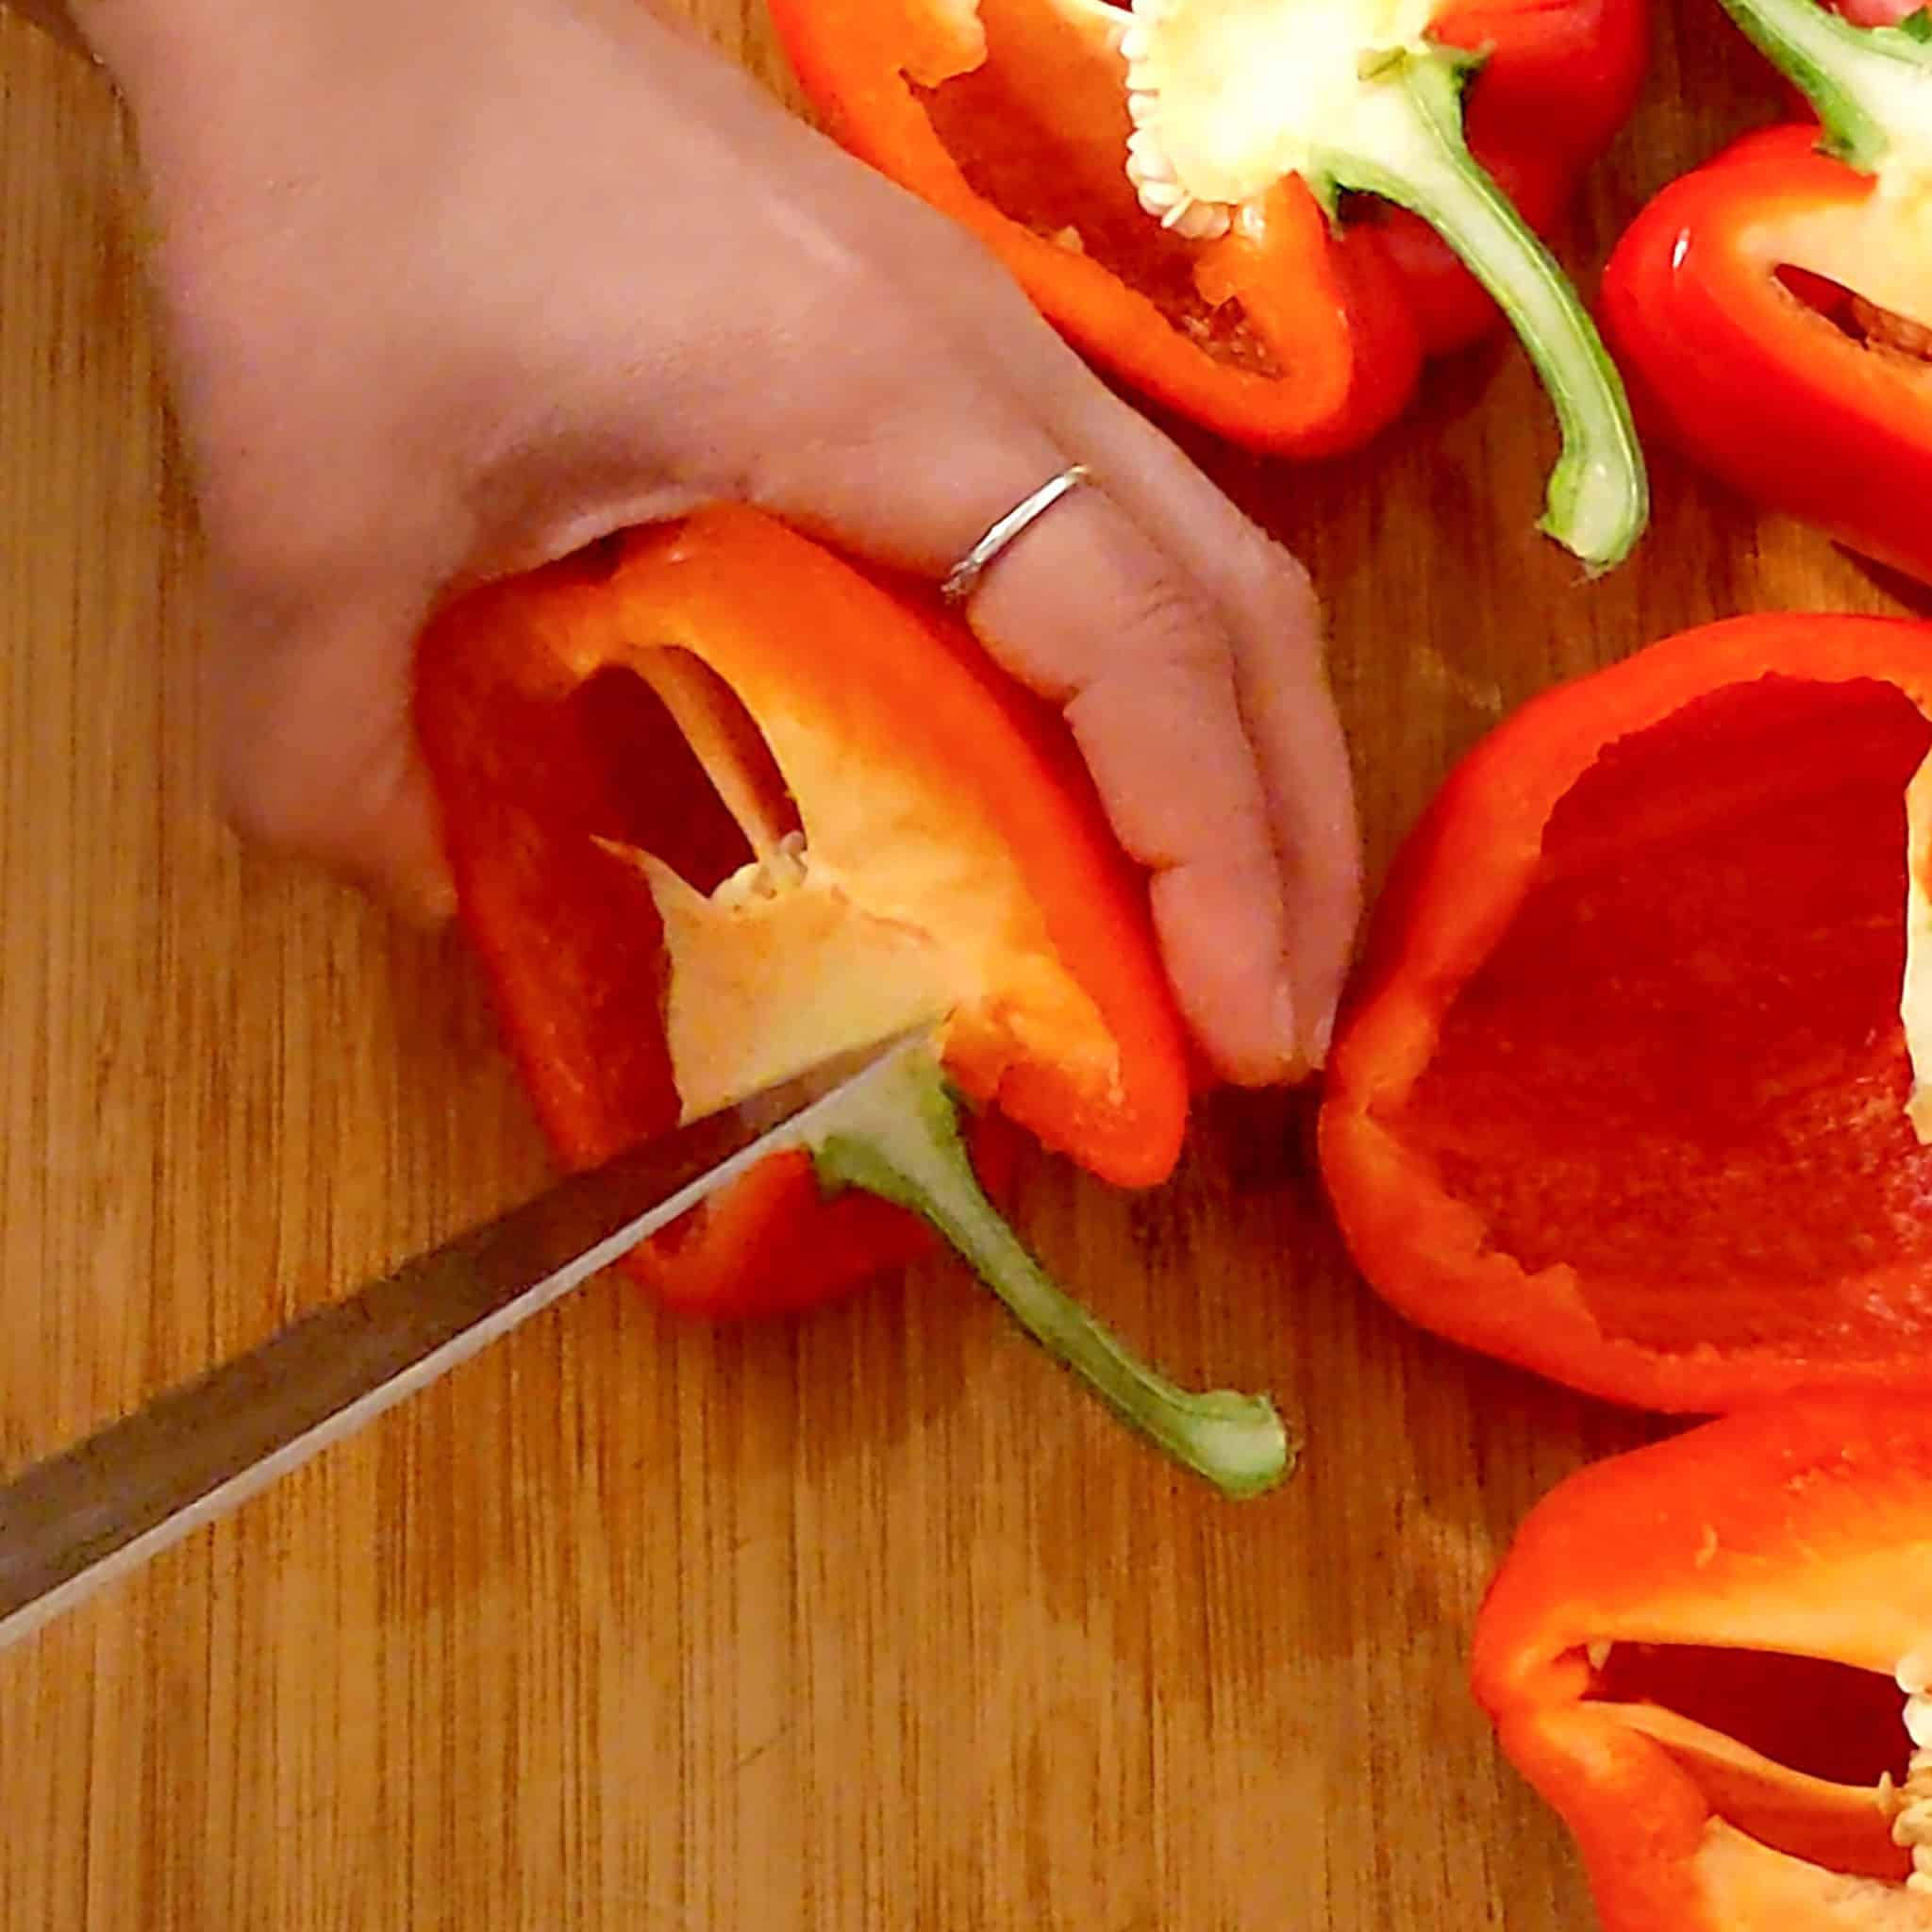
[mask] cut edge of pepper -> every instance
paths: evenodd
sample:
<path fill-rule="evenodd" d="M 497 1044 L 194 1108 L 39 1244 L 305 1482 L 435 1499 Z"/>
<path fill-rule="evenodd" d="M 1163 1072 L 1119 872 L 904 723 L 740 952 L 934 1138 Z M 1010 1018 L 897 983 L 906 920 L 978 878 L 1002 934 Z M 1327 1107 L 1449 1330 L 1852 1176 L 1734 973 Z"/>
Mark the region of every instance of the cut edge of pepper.
<path fill-rule="evenodd" d="M 1932 410 L 1932 257 L 1928 260 L 1923 291 L 1895 261 L 1918 238 L 1897 202 L 1876 195 L 1869 179 L 1852 175 L 1861 192 L 1853 198 L 1768 209 L 1736 230 L 1739 249 L 1773 286 L 1779 299 L 1795 305 L 1813 325 L 1830 331 L 1829 343 L 1837 353 L 1883 358 L 1888 379 L 1907 385 L 1901 401 L 1908 408 Z M 1928 345 L 1923 350 L 1907 349 L 1898 339 L 1916 328 Z M 1932 244 L 1932 221 L 1927 221 L 1924 239 Z M 1852 319 L 1864 307 L 1863 326 Z"/>
<path fill-rule="evenodd" d="M 1533 1270 L 1490 1242 L 1488 1224 L 1391 1124 L 1433 1060 L 1446 1006 L 1512 923 L 1534 878 L 1544 828 L 1556 806 L 1610 746 L 1669 719 L 1686 704 L 1730 686 L 1779 675 L 1835 684 L 1867 678 L 1890 685 L 1932 722 L 1932 661 L 1914 678 L 1878 641 L 1890 634 L 1932 636 L 1932 625 L 1906 618 L 1790 612 L 1724 619 L 1663 640 L 1605 670 L 1557 687 L 1525 704 L 1457 765 L 1397 860 L 1369 938 L 1362 982 L 1338 1033 L 1318 1128 L 1323 1174 L 1331 1208 L 1361 1273 L 1395 1308 L 1433 1332 L 1596 1396 L 1666 1412 L 1708 1414 L 1820 1385 L 1880 1390 L 1897 1378 L 1896 1367 L 1874 1359 L 1835 1364 L 1828 1376 L 1781 1345 L 1668 1354 L 1601 1327 L 1567 1262 Z M 1907 917 L 1920 923 L 1919 974 L 1901 986 L 1901 1015 L 1912 1042 L 1915 1097 L 1932 1062 L 1932 751 L 1908 783 Z M 1517 742 L 1542 734 L 1536 781 L 1525 793 Z M 1444 880 L 1478 874 L 1498 883 L 1493 900 L 1447 889 Z M 1534 838 L 1521 836 L 1524 805 L 1538 812 Z"/>
<path fill-rule="evenodd" d="M 1873 1394 L 1814 1388 L 1582 1467 L 1541 1497 L 1518 1527 L 1486 1591 L 1472 1641 L 1471 1687 L 1510 1758 L 1577 1835 L 1607 1932 L 1668 1924 L 1726 1925 L 1731 1886 L 1805 1899 L 1840 1881 L 1924 1894 L 1932 1764 L 1932 1647 L 1926 1641 L 1923 1497 L 1932 1464 L 1924 1377 Z M 1625 1647 L 1710 1653 L 1670 1660 L 1642 1655 L 1621 1674 L 1612 1657 Z M 1717 1729 L 1730 1712 L 1762 1751 Z M 1708 1662 L 1737 1659 L 1740 1674 L 1712 1681 Z M 1705 1886 L 1718 1858 L 1731 1867 L 1724 1885 Z M 1841 1721 L 1825 1728 L 1803 1714 L 1824 1708 Z M 1715 1917 L 1686 1916 L 1693 1897 L 1713 1907 Z M 1810 1924 L 1810 1917 L 1765 1917 L 1751 1924 Z"/>
<path fill-rule="evenodd" d="M 1422 358 L 1413 329 L 1390 297 L 1388 267 L 1374 251 L 1346 257 L 1329 245 L 1321 210 L 1298 206 L 1299 177 L 1287 177 L 1255 201 L 1243 225 L 1215 239 L 1174 237 L 1191 260 L 1185 281 L 1207 313 L 1199 316 L 1091 252 L 1079 224 L 1044 227 L 976 180 L 942 133 L 926 95 L 976 75 L 997 59 L 974 0 L 971 28 L 948 39 L 943 58 L 914 42 L 896 50 L 868 97 L 868 114 L 843 125 L 842 137 L 859 154 L 974 229 L 1007 263 L 1046 316 L 1094 360 L 1236 443 L 1288 457 L 1316 458 L 1357 446 L 1393 419 L 1412 391 Z M 1135 21 L 1123 0 L 1055 0 L 1055 11 L 1086 26 L 1115 53 Z M 1252 355 L 1228 354 L 1213 338 L 1213 323 L 1232 307 L 1251 341 Z M 1121 195 L 1130 198 L 1128 131 L 1114 160 Z M 808 32 L 787 8 L 783 25 L 794 38 Z M 889 97 L 891 140 L 878 140 Z M 1118 86 L 1124 108 L 1128 93 L 1124 62 Z"/>
<path fill-rule="evenodd" d="M 1040 954 L 1081 1023 L 1077 1053 L 1049 1074 L 1004 1008 L 1014 1002 L 968 996 L 949 1005 L 944 1032 L 948 1065 L 976 1102 L 992 1102 L 1043 1142 L 1111 1184 L 1139 1188 L 1165 1179 L 1179 1154 L 1189 1103 L 1179 1019 L 1155 957 L 1140 876 L 1122 858 L 1079 770 L 1059 765 L 1023 693 L 991 667 L 978 643 L 944 613 L 914 608 L 851 562 L 758 511 L 717 504 L 630 542 L 613 584 L 584 593 L 572 617 L 573 654 L 645 679 L 649 658 L 683 650 L 742 714 L 774 781 L 792 793 L 803 778 L 780 740 L 797 738 L 785 707 L 773 707 L 744 675 L 746 653 L 721 654 L 721 640 L 750 634 L 738 604 L 745 558 L 808 582 L 820 612 L 868 620 L 850 634 L 871 638 L 882 623 L 931 631 L 947 649 L 930 662 L 921 692 L 943 671 L 953 715 L 970 701 L 1011 728 L 981 737 L 984 753 L 1004 745 L 996 773 L 979 774 L 975 795 L 989 807 L 979 844 L 1007 856 L 1038 846 L 1064 858 L 1071 868 L 1038 877 L 1018 864 L 1014 882 L 1043 921 Z M 712 719 L 693 738 L 684 716 L 673 717 L 714 787 L 721 777 Z M 1076 933 L 1065 908 L 1088 896 L 1115 939 L 1145 941 L 1102 946 L 1093 933 Z M 904 919 L 904 907 L 853 901 L 855 915 L 887 931 Z M 732 783 L 725 809 L 758 816 L 756 786 Z M 824 830 L 798 797 L 804 853 Z M 635 601 L 661 601 L 653 624 L 641 625 Z M 874 642 L 874 657 L 895 667 L 911 659 Z M 868 689 L 865 701 L 874 713 L 891 693 Z M 912 694 L 902 669 L 893 691 Z"/>

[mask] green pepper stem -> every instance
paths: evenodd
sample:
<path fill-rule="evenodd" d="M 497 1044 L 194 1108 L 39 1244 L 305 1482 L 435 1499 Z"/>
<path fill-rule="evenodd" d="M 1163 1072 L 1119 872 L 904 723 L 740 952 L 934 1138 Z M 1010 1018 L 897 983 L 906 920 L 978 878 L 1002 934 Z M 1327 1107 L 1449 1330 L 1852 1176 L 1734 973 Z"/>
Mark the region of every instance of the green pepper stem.
<path fill-rule="evenodd" d="M 819 1178 L 829 1186 L 854 1185 L 920 1214 L 941 1233 L 1037 1341 L 1091 1386 L 1124 1420 L 1174 1459 L 1234 1497 L 1254 1496 L 1276 1484 L 1291 1466 L 1294 1454 L 1277 1412 L 1269 1398 L 1223 1390 L 1197 1393 L 1180 1390 L 1142 1362 L 1050 1278 L 979 1189 L 959 1133 L 956 1108 L 929 1047 L 904 1049 L 858 1088 L 809 1142 Z"/>
<path fill-rule="evenodd" d="M 1417 213 L 1446 241 L 1506 313 L 1541 378 L 1558 421 L 1562 447 L 1549 480 L 1541 528 L 1599 573 L 1625 558 L 1648 519 L 1648 486 L 1641 452 L 1620 376 L 1591 318 L 1562 270 L 1492 178 L 1470 154 L 1462 130 L 1461 92 L 1468 58 L 1433 50 L 1395 54 L 1375 75 L 1346 135 L 1347 148 L 1324 152 L 1320 171 L 1333 185 L 1374 192 Z"/>
<path fill-rule="evenodd" d="M 1854 25 L 1816 0 L 1721 0 L 1733 21 L 1776 68 L 1807 96 L 1825 131 L 1828 152 L 1862 172 L 1873 173 L 1895 142 L 1932 124 L 1932 43 L 1900 27 L 1866 27 Z"/>

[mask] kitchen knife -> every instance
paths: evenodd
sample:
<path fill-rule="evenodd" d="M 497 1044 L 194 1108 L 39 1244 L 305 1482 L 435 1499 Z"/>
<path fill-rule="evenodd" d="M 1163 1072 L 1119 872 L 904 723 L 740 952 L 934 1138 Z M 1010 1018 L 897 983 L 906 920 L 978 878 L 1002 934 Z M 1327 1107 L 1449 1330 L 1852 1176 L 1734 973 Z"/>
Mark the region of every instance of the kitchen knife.
<path fill-rule="evenodd" d="M 773 1151 L 802 1143 L 842 1099 L 928 1037 L 921 1028 L 840 1056 L 728 1108 L 675 1129 L 421 1257 L 346 1298 L 311 1310 L 263 1342 L 28 1470 L 0 1491 L 0 1649 L 22 1639 L 111 1579 L 224 1513 L 514 1328 Z"/>

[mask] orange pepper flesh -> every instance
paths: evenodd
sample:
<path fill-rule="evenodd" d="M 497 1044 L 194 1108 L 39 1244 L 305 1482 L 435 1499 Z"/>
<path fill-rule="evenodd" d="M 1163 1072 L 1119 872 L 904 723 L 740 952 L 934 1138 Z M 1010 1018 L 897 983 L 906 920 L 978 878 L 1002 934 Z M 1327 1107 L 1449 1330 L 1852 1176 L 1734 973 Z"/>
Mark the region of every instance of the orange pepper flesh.
<path fill-rule="evenodd" d="M 611 669 L 573 684 L 534 623 L 512 622 L 525 593 L 497 593 L 435 628 L 425 641 L 418 677 L 417 722 L 443 804 L 444 836 L 469 940 L 485 968 L 506 1040 L 546 1136 L 566 1169 L 586 1168 L 675 1125 L 680 1110 L 658 1010 L 664 974 L 659 914 L 637 873 L 595 841 L 651 842 L 693 880 L 715 880 L 742 861 L 742 838 L 720 811 L 692 809 L 710 790 L 683 739 L 639 678 Z M 822 1202 L 807 1158 L 784 1154 L 770 1160 L 624 1258 L 623 1267 L 666 1305 L 714 1319 L 777 1314 L 814 1306 L 931 1251 L 934 1238 L 912 1218 L 858 1194 Z"/>
<path fill-rule="evenodd" d="M 870 0 L 831 12 L 810 0 L 776 0 L 770 12 L 803 87 L 842 145 L 969 227 L 1004 261 L 1047 317 L 1095 360 L 1166 405 L 1235 439 L 1313 455 L 1353 446 L 1392 417 L 1412 388 L 1419 357 L 1413 327 L 1372 243 L 1342 258 L 1324 243 L 1322 213 L 1300 184 L 1286 184 L 1269 198 L 1262 238 L 1194 249 L 1143 214 L 1124 171 L 1129 127 L 1124 87 L 1043 8 L 1022 0 L 985 0 L 979 10 L 991 56 L 984 69 L 951 75 L 958 51 L 923 5 Z M 1245 312 L 1222 312 L 1231 294 L 1252 290 L 1257 299 Z M 1293 264 L 1291 276 L 1274 270 L 1277 255 Z M 910 75 L 948 74 L 928 86 Z"/>
<path fill-rule="evenodd" d="M 1124 170 L 1129 126 L 1121 64 L 1039 0 L 980 0 L 974 13 L 987 39 L 984 63 L 966 68 L 958 26 L 922 0 L 852 0 L 833 10 L 809 0 L 773 0 L 772 17 L 807 94 L 845 146 L 970 227 L 1007 263 L 1044 314 L 1089 356 L 1157 401 L 1241 444 L 1284 455 L 1322 456 L 1359 445 L 1392 419 L 1412 393 L 1423 357 L 1464 346 L 1496 323 L 1496 309 L 1444 244 L 1411 215 L 1389 208 L 1334 228 L 1300 180 L 1284 178 L 1227 237 L 1195 244 L 1165 231 L 1141 208 Z M 1647 52 L 1646 12 L 1634 0 L 1544 0 L 1544 4 L 1445 8 L 1435 30 L 1445 43 L 1488 51 L 1469 108 L 1472 151 L 1513 192 L 1532 224 L 1545 225 L 1633 105 Z"/>
<path fill-rule="evenodd" d="M 1912 1361 L 1932 1335 L 1932 1158 L 1904 1115 L 1911 1079 L 1900 1013 L 1906 893 L 1906 787 L 1931 746 L 1932 626 L 1873 618 L 1741 619 L 1682 637 L 1523 708 L 1455 773 L 1397 865 L 1378 913 L 1362 980 L 1338 1038 L 1321 1124 L 1324 1177 L 1343 1232 L 1370 1283 L 1424 1326 L 1598 1393 L 1666 1408 L 1723 1407 L 1810 1381 L 1883 1381 Z"/>
<path fill-rule="evenodd" d="M 1472 1684 L 1510 1758 L 1571 1827 L 1585 1859 L 1603 1932 L 1796 1932 L 1799 1927 L 1878 1928 L 1911 1922 L 1902 1891 L 1912 1856 L 1894 1840 L 1881 1781 L 1904 1782 L 1910 1765 L 1898 1666 L 1926 1657 L 1932 1601 L 1924 1526 L 1932 1506 L 1932 1424 L 1925 1385 L 1805 1396 L 1737 1415 L 1580 1472 L 1542 1499 L 1523 1524 L 1485 1596 L 1473 1641 Z"/>
<path fill-rule="evenodd" d="M 669 1126 L 681 1111 L 666 1041 L 664 930 L 638 870 L 600 841 L 652 850 L 702 890 L 741 863 L 745 845 L 661 704 L 620 664 L 631 645 L 689 642 L 737 690 L 750 710 L 793 705 L 841 731 L 853 758 L 892 761 L 924 777 L 939 809 L 991 829 L 1012 857 L 1053 958 L 1093 1004 L 1113 1047 L 1108 1068 L 1057 1058 L 1050 1036 L 1025 1045 L 968 1011 L 954 1033 L 948 1066 L 963 1088 L 1046 1143 L 1124 1186 L 1161 1180 L 1176 1159 L 1188 1107 L 1188 1069 L 1181 1031 L 1154 948 L 1142 881 L 1116 848 L 1063 725 L 995 674 L 955 620 L 911 604 L 808 541 L 748 510 L 719 508 L 464 600 L 429 630 L 419 654 L 417 712 L 466 927 L 490 977 L 507 1038 L 546 1131 L 566 1165 L 586 1166 Z M 897 1209 L 856 1192 L 822 1201 L 808 1160 L 779 1156 L 632 1257 L 633 1266 L 665 1300 L 709 1314 L 748 1314 L 808 1305 L 927 1248 L 924 1228 Z M 994 1188 L 1011 1152 L 993 1132 Z"/>

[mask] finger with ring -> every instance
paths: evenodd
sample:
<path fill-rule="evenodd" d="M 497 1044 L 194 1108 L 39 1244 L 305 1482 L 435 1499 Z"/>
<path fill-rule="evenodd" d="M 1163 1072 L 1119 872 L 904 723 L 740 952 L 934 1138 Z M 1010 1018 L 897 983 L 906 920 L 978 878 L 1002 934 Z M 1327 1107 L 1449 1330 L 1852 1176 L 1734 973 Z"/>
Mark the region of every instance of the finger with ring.
<path fill-rule="evenodd" d="M 1090 479 L 1086 465 L 1074 464 L 1058 474 L 993 523 L 948 572 L 940 586 L 940 595 L 947 605 L 957 607 L 967 601 L 991 565 L 1030 525 L 1076 487 Z"/>

